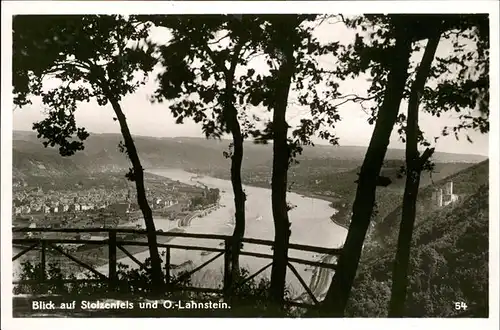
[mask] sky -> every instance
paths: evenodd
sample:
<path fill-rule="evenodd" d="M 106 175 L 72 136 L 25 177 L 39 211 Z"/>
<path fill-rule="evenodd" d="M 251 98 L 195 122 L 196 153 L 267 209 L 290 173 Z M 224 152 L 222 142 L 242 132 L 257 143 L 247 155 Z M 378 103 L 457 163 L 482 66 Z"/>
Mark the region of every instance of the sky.
<path fill-rule="evenodd" d="M 131 132 L 136 135 L 159 137 L 203 137 L 200 125 L 188 120 L 182 125 L 177 124 L 168 107 L 168 103 L 152 104 L 150 98 L 154 91 L 156 86 L 153 75 L 146 85 L 140 88 L 136 93 L 126 96 L 122 101 L 122 107 L 126 115 Z M 349 145 L 368 146 L 374 126 L 367 123 L 368 116 L 359 106 L 352 104 L 347 104 L 338 110 L 342 120 L 337 125 L 333 131 L 339 138 L 339 144 L 345 146 Z M 76 113 L 77 124 L 86 128 L 89 132 L 100 133 L 120 133 L 119 123 L 113 120 L 114 114 L 110 105 L 103 107 L 98 106 L 96 102 L 80 104 Z M 488 155 L 488 136 L 477 132 L 467 132 L 474 143 L 469 143 L 463 135 L 458 142 L 454 136 L 441 137 L 435 145 L 437 151 L 457 153 L 464 153 Z M 34 122 L 43 119 L 43 106 L 39 99 L 33 99 L 33 105 L 14 110 L 13 117 L 13 130 L 31 130 Z M 335 22 L 325 22 L 316 29 L 315 36 L 323 42 L 337 40 L 344 44 L 352 41 L 355 33 L 341 24 L 332 24 Z M 421 128 L 429 139 L 439 136 L 444 126 L 449 126 L 456 122 L 456 115 L 448 114 L 438 118 L 422 113 L 420 117 L 420 124 Z M 354 80 L 341 82 L 340 88 L 343 93 L 353 93 L 364 96 L 369 85 L 364 76 Z M 307 109 L 301 108 L 290 102 L 287 112 L 287 120 L 292 126 L 298 122 L 307 115 Z M 169 33 L 162 29 L 156 29 L 152 34 L 151 38 L 155 41 L 160 42 L 169 39 Z M 390 148 L 404 148 L 404 144 L 399 141 L 398 136 L 394 130 L 391 140 Z M 320 64 L 326 68 L 335 66 L 334 57 L 319 59 Z M 436 56 L 444 54 L 449 50 L 449 45 L 441 40 Z M 265 64 L 262 59 L 256 58 L 251 65 L 264 71 Z M 413 60 L 418 62 L 422 54 L 415 54 Z M 327 144 L 316 137 L 315 142 L 321 144 Z M 406 103 L 402 103 L 401 111 L 405 110 Z M 262 109 L 257 109 L 256 112 L 266 112 Z"/>

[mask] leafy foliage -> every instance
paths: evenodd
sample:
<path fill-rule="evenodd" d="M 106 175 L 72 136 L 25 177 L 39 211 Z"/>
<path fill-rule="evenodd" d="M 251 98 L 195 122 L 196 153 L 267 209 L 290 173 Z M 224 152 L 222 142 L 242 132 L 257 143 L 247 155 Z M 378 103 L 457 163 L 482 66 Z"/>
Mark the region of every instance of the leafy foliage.
<path fill-rule="evenodd" d="M 288 145 L 291 162 L 302 152 L 305 145 L 314 145 L 310 138 L 316 135 L 334 145 L 338 143 L 338 139 L 332 132 L 335 125 L 340 119 L 335 102 L 341 95 L 337 89 L 339 84 L 329 79 L 328 72 L 319 64 L 319 58 L 326 55 L 335 56 L 339 46 L 338 42 L 323 43 L 313 35 L 314 28 L 326 18 L 315 15 L 277 16 L 264 16 L 268 23 L 263 25 L 264 41 L 262 48 L 267 55 L 267 63 L 269 67 L 269 75 L 257 75 L 253 81 L 243 80 L 251 89 L 247 100 L 255 106 L 263 106 L 270 110 L 274 108 L 277 96 L 275 90 L 280 82 L 278 75 L 278 66 L 283 60 L 282 56 L 278 50 L 288 47 L 293 46 L 294 66 L 291 88 L 298 106 L 308 109 L 308 118 L 302 118 L 297 127 L 293 128 L 288 139 Z M 274 131 L 272 122 L 266 122 L 263 130 L 256 129 L 250 132 L 258 143 L 265 143 L 273 138 Z M 284 29 L 288 26 L 296 26 L 294 33 L 288 39 L 284 37 L 285 33 L 280 29 Z"/>
<path fill-rule="evenodd" d="M 242 91 L 236 87 L 235 72 L 238 65 L 246 65 L 249 59 L 254 53 L 250 47 L 253 38 L 252 34 L 258 32 L 258 25 L 253 24 L 257 17 L 244 15 L 239 19 L 225 15 L 207 15 L 202 17 L 196 16 L 185 15 L 173 17 L 155 16 L 140 17 L 147 21 L 152 21 L 155 25 L 168 28 L 172 35 L 171 40 L 165 45 L 155 45 L 163 68 L 157 79 L 159 84 L 153 99 L 155 101 L 174 100 L 169 107 L 179 124 L 183 123 L 185 118 L 191 118 L 198 123 L 202 123 L 202 129 L 207 137 L 220 137 L 225 133 L 229 133 L 231 128 L 227 120 L 229 109 L 245 108 L 245 104 L 239 101 Z M 245 125 L 251 125 L 242 111 L 241 117 Z"/>
<path fill-rule="evenodd" d="M 270 281 L 266 278 L 248 280 L 236 289 L 232 301 L 232 305 L 237 307 L 237 314 L 231 314 L 234 316 L 249 316 L 253 315 L 277 317 L 272 312 L 269 288 L 270 288 Z M 240 283 L 242 282 L 251 275 L 249 270 L 245 268 L 241 268 L 235 283 Z M 282 312 L 282 316 L 298 316 L 298 312 L 289 306 L 287 306 Z M 285 294 L 284 299 L 289 300 L 291 297 L 291 293 L 289 288 L 285 288 Z"/>
<path fill-rule="evenodd" d="M 424 111 L 439 117 L 449 110 L 455 110 L 458 114 L 459 123 L 455 126 L 443 128 L 442 136 L 452 133 L 458 138 L 459 131 L 470 129 L 477 129 L 484 133 L 489 132 L 488 120 L 489 60 L 488 53 L 489 43 L 487 15 L 364 15 L 357 17 L 344 19 L 345 24 L 357 31 L 354 43 L 340 46 L 338 67 L 331 73 L 342 80 L 368 74 L 371 83 L 366 95 L 351 95 L 345 100 L 358 103 L 362 109 L 370 115 L 368 122 L 373 125 L 377 117 L 377 112 L 381 105 L 386 84 L 388 68 L 394 43 L 394 24 L 401 20 L 406 20 L 406 29 L 415 34 L 414 39 L 413 50 L 416 54 L 422 50 L 423 44 L 421 40 L 426 38 L 430 30 L 437 27 L 443 31 L 443 40 L 452 45 L 444 57 L 437 57 L 432 66 L 427 86 L 421 96 L 422 107 Z M 398 132 L 404 143 L 406 115 L 401 113 L 398 118 Z M 415 74 L 411 74 L 406 86 L 405 98 L 409 97 Z M 419 142 L 425 147 L 430 146 L 430 142 L 425 138 L 424 133 L 419 131 Z M 467 141 L 471 139 L 466 135 Z M 434 137 L 435 141 L 440 137 Z"/>
<path fill-rule="evenodd" d="M 95 281 L 85 282 L 74 282 L 79 279 L 74 273 L 67 274 L 57 263 L 49 263 L 47 270 L 46 279 L 49 283 L 40 285 L 24 284 L 20 284 L 14 287 L 14 293 L 48 294 L 77 295 L 107 295 L 112 296 L 118 294 L 123 295 L 144 297 L 155 293 L 152 284 L 151 259 L 147 258 L 145 261 L 145 267 L 137 268 L 131 268 L 130 266 L 120 263 L 117 264 L 117 269 L 118 285 L 115 291 L 110 293 L 107 281 L 104 281 L 94 274 L 87 270 L 82 273 L 86 278 Z M 22 269 L 20 275 L 20 279 L 30 281 L 42 282 L 41 271 L 41 264 L 27 261 L 22 264 Z M 175 286 L 190 286 L 190 279 L 185 277 L 182 272 L 171 278 L 172 283 L 180 280 Z M 73 283 L 64 282 L 68 280 L 72 281 Z"/>
<path fill-rule="evenodd" d="M 38 132 L 38 137 L 46 139 L 44 147 L 59 145 L 60 155 L 69 156 L 84 148 L 83 142 L 89 135 L 84 128 L 77 127 L 74 114 L 79 102 L 88 102 L 92 99 L 96 99 L 99 105 L 104 106 L 110 101 L 118 101 L 127 94 L 135 92 L 139 86 L 145 83 L 147 74 L 153 67 L 155 63 L 147 47 L 141 46 L 139 41 L 146 37 L 149 25 L 134 23 L 131 19 L 116 15 L 90 15 L 54 16 L 50 15 L 34 16 L 15 16 L 13 22 L 13 68 L 14 104 L 21 107 L 31 103 L 30 96 L 41 97 L 43 103 L 47 108 L 47 117 L 33 126 Z M 48 83 L 54 87 L 47 89 L 43 88 Z"/>

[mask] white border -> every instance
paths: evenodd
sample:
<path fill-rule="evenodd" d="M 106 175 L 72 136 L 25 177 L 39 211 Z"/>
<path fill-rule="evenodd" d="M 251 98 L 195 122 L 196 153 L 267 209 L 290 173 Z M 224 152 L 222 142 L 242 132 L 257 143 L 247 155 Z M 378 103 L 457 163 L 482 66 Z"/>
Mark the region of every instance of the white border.
<path fill-rule="evenodd" d="M 373 13 L 396 13 L 400 12 L 411 13 L 494 13 L 496 1 L 477 0 L 477 1 L 353 1 L 210 1 L 7 1 L 2 4 L 8 14 L 118 14 L 206 14 L 229 13 L 338 13 L 350 14 Z"/>
<path fill-rule="evenodd" d="M 498 166 L 500 162 L 498 153 L 499 143 L 499 96 L 495 91 L 499 91 L 499 32 L 499 23 L 498 2 L 494 1 L 331 1 L 241 2 L 233 1 L 209 2 L 109 1 L 7 1 L 2 3 L 1 23 L 2 27 L 1 138 L 1 239 L 1 261 L 2 329 L 8 330 L 27 329 L 89 329 L 89 327 L 104 328 L 105 326 L 135 328 L 140 326 L 183 327 L 198 327 L 216 326 L 254 329 L 264 323 L 274 324 L 280 322 L 285 327 L 299 326 L 318 327 L 335 327 L 341 329 L 417 329 L 426 328 L 471 329 L 480 327 L 484 329 L 497 329 L 499 318 L 499 269 L 498 265 L 499 251 L 499 184 Z M 490 13 L 491 65 L 491 88 L 490 149 L 490 222 L 490 319 L 371 319 L 299 320 L 283 319 L 278 321 L 266 319 L 197 319 L 77 319 L 12 319 L 12 261 L 11 231 L 12 171 L 12 127 L 11 46 L 12 42 L 11 27 L 13 14 L 120 14 L 243 13 L 339 13 L 351 14 L 374 13 Z"/>

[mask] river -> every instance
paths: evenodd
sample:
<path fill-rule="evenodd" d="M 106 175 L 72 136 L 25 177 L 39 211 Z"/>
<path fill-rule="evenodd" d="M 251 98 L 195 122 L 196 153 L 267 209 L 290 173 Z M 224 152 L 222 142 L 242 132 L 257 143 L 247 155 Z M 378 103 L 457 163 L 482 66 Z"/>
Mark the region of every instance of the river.
<path fill-rule="evenodd" d="M 333 223 L 330 218 L 335 211 L 327 201 L 307 197 L 293 193 L 289 193 L 286 200 L 297 206 L 288 213 L 291 224 L 291 242 L 300 244 L 334 248 L 341 246 L 345 239 L 347 233 L 346 229 Z M 234 217 L 234 204 L 231 185 L 231 181 L 205 176 L 192 179 L 196 175 L 179 169 L 155 169 L 148 172 L 188 184 L 194 184 L 198 181 L 211 188 L 218 188 L 221 192 L 220 207 L 202 218 L 195 217 L 188 228 L 184 228 L 185 232 L 231 235 L 234 227 L 231 222 Z M 245 237 L 274 240 L 274 228 L 271 205 L 271 189 L 248 186 L 243 186 L 247 196 L 246 205 L 246 224 Z M 216 287 L 222 283 L 223 265 L 223 257 L 222 256 L 192 276 L 192 284 L 205 287 Z M 171 253 L 171 264 L 179 264 L 191 260 L 194 267 L 213 257 L 215 254 L 203 255 L 198 251 L 190 251 L 173 249 Z M 245 256 L 241 256 L 240 265 L 254 272 L 268 264 L 272 260 Z M 212 247 L 219 247 L 220 241 L 182 238 L 176 238 L 170 243 L 182 245 L 200 245 Z M 287 275 L 287 282 L 294 297 L 305 292 L 300 283 L 289 269 Z M 310 284 L 314 270 L 307 265 L 293 264 L 306 282 Z M 310 260 L 318 260 L 324 256 L 301 251 L 290 250 L 289 255 Z M 155 222 L 156 228 L 166 231 L 176 227 L 176 223 L 166 219 L 156 218 Z M 272 248 L 250 244 L 244 244 L 244 250 L 272 254 Z M 314 288 L 315 293 L 322 295 L 329 283 L 331 276 L 324 272 L 320 276 L 329 280 L 321 280 L 322 286 Z M 141 261 L 148 257 L 148 251 L 134 255 Z M 136 265 L 128 257 L 118 261 L 132 266 Z M 106 265 L 97 269 L 106 274 L 108 270 Z M 270 267 L 259 276 L 270 276 Z"/>

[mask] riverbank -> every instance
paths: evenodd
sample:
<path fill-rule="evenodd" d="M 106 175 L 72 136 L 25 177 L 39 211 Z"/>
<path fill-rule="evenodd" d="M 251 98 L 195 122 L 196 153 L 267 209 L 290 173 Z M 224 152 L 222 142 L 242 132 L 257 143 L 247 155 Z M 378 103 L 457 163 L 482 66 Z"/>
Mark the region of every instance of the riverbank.
<path fill-rule="evenodd" d="M 330 220 L 335 224 L 347 230 L 349 229 L 349 223 L 350 217 L 348 217 L 351 211 L 350 205 L 341 199 L 337 197 L 328 195 L 323 195 L 299 189 L 291 189 L 290 192 L 306 197 L 325 201 L 329 202 L 329 206 L 334 209 L 334 213 L 330 216 Z M 267 189 L 271 189 L 269 184 L 262 183 L 260 184 L 255 182 L 251 184 L 244 184 L 244 186 Z M 223 177 L 214 176 L 218 179 L 225 180 Z"/>
<path fill-rule="evenodd" d="M 207 215 L 221 206 L 219 206 L 218 202 L 214 205 L 210 205 L 203 209 L 194 211 L 193 210 L 192 214 L 188 214 L 187 216 L 182 219 L 179 220 L 178 225 L 180 227 L 189 227 L 193 219 L 197 217 L 202 217 Z"/>
<path fill-rule="evenodd" d="M 349 229 L 349 225 L 350 217 L 348 217 L 351 211 L 349 204 L 339 198 L 333 196 L 329 196 L 312 193 L 306 191 L 298 190 L 292 190 L 290 191 L 302 195 L 306 197 L 318 199 L 328 201 L 331 208 L 336 211 L 330 216 L 330 220 L 335 224 L 342 227 L 347 230 Z"/>

